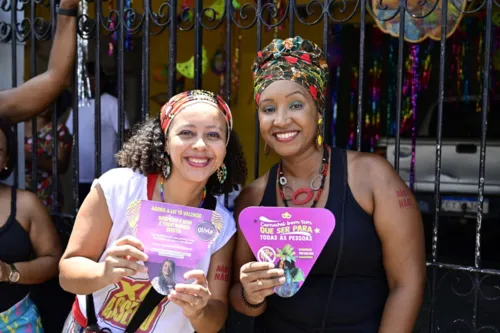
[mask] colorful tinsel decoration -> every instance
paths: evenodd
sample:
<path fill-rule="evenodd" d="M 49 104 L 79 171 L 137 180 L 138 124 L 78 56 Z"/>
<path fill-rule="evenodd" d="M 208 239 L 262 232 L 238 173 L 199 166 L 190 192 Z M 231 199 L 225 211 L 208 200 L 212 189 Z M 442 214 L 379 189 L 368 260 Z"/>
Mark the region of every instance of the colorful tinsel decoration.
<path fill-rule="evenodd" d="M 419 44 L 412 44 L 411 47 L 410 57 L 411 61 L 411 108 L 412 122 L 411 126 L 412 134 L 411 157 L 410 174 L 410 180 L 409 184 L 410 190 L 414 192 L 415 174 L 415 165 L 416 143 L 416 127 L 417 105 L 417 101 L 418 93 L 420 89 L 419 82 L 419 75 L 418 71 L 419 65 L 419 52 L 420 48 Z"/>
<path fill-rule="evenodd" d="M 77 76 L 78 104 L 80 107 L 88 105 L 88 103 L 91 97 L 91 93 L 90 82 L 88 76 L 87 67 L 86 65 L 88 61 L 88 40 L 80 36 L 80 34 L 77 34 Z M 79 9 L 80 15 L 83 15 L 84 17 L 88 17 L 88 3 L 85 1 L 79 1 Z"/>

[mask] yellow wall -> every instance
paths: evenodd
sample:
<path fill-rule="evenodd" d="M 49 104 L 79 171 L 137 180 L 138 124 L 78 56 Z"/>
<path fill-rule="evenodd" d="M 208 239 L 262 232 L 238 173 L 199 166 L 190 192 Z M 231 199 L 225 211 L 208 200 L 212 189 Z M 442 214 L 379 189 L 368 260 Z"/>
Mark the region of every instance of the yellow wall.
<path fill-rule="evenodd" d="M 239 77 L 240 85 L 238 91 L 238 100 L 235 104 L 235 91 L 232 92 L 231 107 L 234 117 L 234 126 L 241 139 L 247 161 L 249 172 L 248 182 L 254 179 L 254 156 L 255 150 L 254 146 L 255 130 L 255 104 L 253 100 L 253 89 L 251 67 L 257 52 L 256 27 L 249 29 L 240 30 L 232 28 L 232 54 L 230 58 L 234 59 L 237 37 L 240 31 L 242 40 L 240 54 L 240 73 Z M 168 62 L 168 33 L 164 32 L 161 36 L 151 38 L 151 70 Z M 177 62 L 185 62 L 194 54 L 194 36 L 192 32 L 178 32 L 178 45 Z M 322 22 L 312 27 L 303 25 L 296 20 L 295 25 L 295 34 L 311 40 L 321 45 L 323 40 L 323 26 Z M 222 29 L 215 31 L 203 31 L 203 44 L 210 58 L 217 48 L 223 42 Z M 220 78 L 208 69 L 203 76 L 202 83 L 204 89 L 219 92 L 220 88 Z M 260 145 L 259 170 L 260 176 L 279 160 L 272 153 L 269 157 L 264 157 L 263 148 L 264 144 L 261 139 Z M 161 92 L 167 91 L 167 85 L 156 82 L 152 77 L 150 82 L 151 96 Z M 274 31 L 263 30 L 262 47 L 266 46 L 274 37 Z M 283 31 L 279 31 L 279 38 L 288 38 L 289 30 L 288 24 L 284 25 Z M 153 114 L 159 112 L 159 105 L 151 100 L 151 110 Z M 193 88 L 193 80 L 186 80 L 186 89 Z M 359 15 L 355 15 L 349 22 L 359 22 Z M 158 8 L 157 0 L 153 0 L 153 8 Z M 371 22 L 371 17 L 367 14 L 367 22 Z M 357 47 L 358 41 L 353 41 Z"/>
<path fill-rule="evenodd" d="M 241 138 L 249 169 L 248 182 L 254 178 L 254 168 L 255 106 L 253 100 L 252 74 L 250 69 L 257 51 L 256 28 L 241 30 L 240 68 L 238 96 L 237 104 L 235 100 L 236 94 L 233 90 L 231 106 L 234 116 L 235 129 Z M 158 82 L 154 78 L 153 73 L 156 67 L 168 64 L 168 28 L 161 35 L 150 37 L 150 69 L 151 73 L 150 88 L 150 96 L 166 92 L 168 88 L 167 84 Z M 184 32 L 180 31 L 177 38 L 178 46 L 177 59 L 178 63 L 188 61 L 194 54 L 194 31 Z M 323 26 L 322 21 L 313 27 L 305 26 L 296 20 L 295 27 L 295 34 L 312 40 L 322 46 L 323 34 Z M 203 31 L 203 44 L 210 59 L 217 48 L 224 42 L 224 38 L 221 34 L 225 27 L 224 23 L 217 31 Z M 208 68 L 203 77 L 203 88 L 216 92 L 220 92 L 220 79 Z M 277 163 L 277 158 L 273 155 L 265 157 L 263 153 L 263 142 L 261 142 L 260 151 L 260 162 L 259 169 L 261 174 L 267 171 L 273 163 Z M 262 48 L 274 38 L 274 31 L 269 31 L 263 26 Z M 233 25 L 232 34 L 232 58 L 234 59 L 236 43 L 240 31 Z M 26 78 L 29 78 L 29 52 L 30 44 L 26 47 L 25 67 Z M 157 114 L 161 106 L 151 100 L 150 114 Z M 289 33 L 288 26 L 286 23 L 283 30 L 279 31 L 279 38 L 287 38 Z M 36 15 L 48 18 L 48 11 L 39 7 Z M 163 1 L 153 0 L 152 5 L 153 9 L 157 10 Z M 186 79 L 185 89 L 193 88 L 193 80 Z M 359 14 L 349 20 L 350 23 L 359 22 Z M 89 15 L 93 18 L 93 4 L 89 5 Z M 105 1 L 103 10 L 107 13 L 108 5 Z M 136 9 L 140 1 L 134 1 Z M 367 21 L 371 22 L 371 17 L 367 14 Z M 356 46 L 358 41 L 353 41 Z"/>

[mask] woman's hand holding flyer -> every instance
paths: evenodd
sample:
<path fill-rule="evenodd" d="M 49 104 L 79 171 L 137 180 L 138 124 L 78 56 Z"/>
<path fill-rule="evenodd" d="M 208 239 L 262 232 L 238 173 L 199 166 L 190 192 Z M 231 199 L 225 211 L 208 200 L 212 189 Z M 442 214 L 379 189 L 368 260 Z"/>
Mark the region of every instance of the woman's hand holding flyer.
<path fill-rule="evenodd" d="M 140 261 L 144 262 L 148 260 L 148 256 L 144 252 L 144 245 L 140 240 L 132 236 L 124 236 L 116 241 L 106 252 L 106 257 L 103 268 L 102 277 L 110 284 L 117 283 L 125 276 L 133 276 L 139 273 L 143 273 L 147 272 L 147 267 L 136 262 Z"/>
<path fill-rule="evenodd" d="M 207 279 L 203 271 L 199 270 L 192 270 L 185 273 L 184 276 L 185 280 L 195 279 L 194 284 L 186 284 L 180 283 L 176 284 L 174 292 L 173 290 L 168 297 L 170 301 L 181 307 L 186 318 L 191 319 L 195 319 L 201 316 L 211 297 L 211 294 L 208 285 Z"/>

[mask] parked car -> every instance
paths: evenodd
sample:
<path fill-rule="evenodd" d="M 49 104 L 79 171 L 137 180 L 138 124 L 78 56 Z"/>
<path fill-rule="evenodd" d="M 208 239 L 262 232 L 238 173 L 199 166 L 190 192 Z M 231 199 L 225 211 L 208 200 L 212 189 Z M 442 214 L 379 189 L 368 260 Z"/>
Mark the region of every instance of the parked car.
<path fill-rule="evenodd" d="M 441 177 L 440 189 L 441 195 L 441 215 L 475 217 L 477 213 L 479 170 L 480 158 L 481 116 L 481 97 L 477 96 L 445 98 L 443 106 Z M 434 214 L 434 197 L 436 158 L 436 143 L 438 102 L 435 102 L 427 113 L 417 133 L 415 160 L 415 192 L 422 214 Z M 483 213 L 484 218 L 500 217 L 500 99 L 492 99 L 489 104 L 486 149 L 484 190 Z M 400 176 L 409 184 L 410 178 L 411 156 L 411 137 L 401 137 L 400 154 Z M 395 151 L 395 137 L 380 139 L 376 147 L 377 153 L 382 154 L 394 165 Z"/>

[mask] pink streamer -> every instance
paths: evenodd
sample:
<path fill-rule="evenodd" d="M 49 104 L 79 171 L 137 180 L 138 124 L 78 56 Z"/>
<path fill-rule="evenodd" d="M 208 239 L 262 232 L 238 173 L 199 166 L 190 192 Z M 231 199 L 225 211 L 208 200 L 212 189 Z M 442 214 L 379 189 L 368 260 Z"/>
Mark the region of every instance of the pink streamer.
<path fill-rule="evenodd" d="M 418 57 L 419 49 L 419 44 L 412 44 L 411 49 L 412 76 L 411 79 L 411 97 L 412 119 L 412 138 L 411 155 L 410 178 L 410 188 L 412 192 L 415 192 L 414 184 L 415 182 L 415 166 L 416 144 L 416 121 L 417 103 L 417 99 L 419 87 L 419 78 L 418 71 L 419 61 Z"/>

